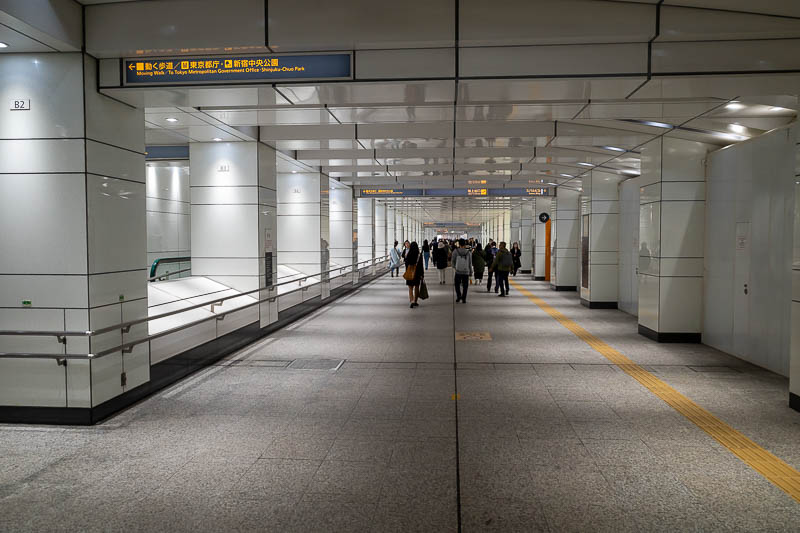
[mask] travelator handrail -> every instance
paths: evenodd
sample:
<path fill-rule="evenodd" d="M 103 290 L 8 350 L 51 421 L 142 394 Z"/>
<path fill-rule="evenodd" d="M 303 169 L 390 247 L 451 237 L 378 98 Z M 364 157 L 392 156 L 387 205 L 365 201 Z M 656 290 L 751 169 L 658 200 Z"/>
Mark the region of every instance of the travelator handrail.
<path fill-rule="evenodd" d="M 223 297 L 204 303 L 161 314 L 125 322 L 95 330 L 79 331 L 63 331 L 59 332 L 35 330 L 0 330 L 0 336 L 55 336 L 59 342 L 66 345 L 66 337 L 73 336 L 90 337 L 114 331 L 129 333 L 132 326 L 179 314 L 211 305 L 220 305 L 225 301 L 263 291 L 271 291 L 280 286 L 296 283 L 300 284 L 305 280 L 334 272 L 340 272 L 350 269 L 360 269 L 359 265 L 373 266 L 387 261 L 391 257 L 387 255 L 379 258 L 358 262 L 353 265 L 338 267 L 292 280 L 263 287 L 242 293 Z M 267 302 L 275 302 L 280 295 L 271 295 L 237 307 L 229 311 L 200 319 L 153 334 L 92 354 L 23 353 L 6 353 L 0 352 L 0 358 L 47 358 L 60 360 L 73 359 L 96 359 L 115 352 L 130 353 L 135 346 L 197 325 L 210 320 L 223 320 L 227 314 L 240 311 Z M 313 285 L 299 288 L 286 294 L 310 289 Z"/>
<path fill-rule="evenodd" d="M 159 265 L 164 264 L 178 263 L 191 262 L 191 257 L 167 257 L 163 258 L 158 258 L 154 260 L 151 266 L 150 271 L 150 276 L 147 281 L 152 281 L 158 278 L 156 274 Z M 173 272 L 168 274 L 178 273 L 177 272 Z"/>
<path fill-rule="evenodd" d="M 161 281 L 171 276 L 182 273 L 191 271 L 191 267 L 189 268 L 181 269 L 176 271 L 166 272 L 163 274 L 150 277 L 147 280 L 148 282 Z"/>

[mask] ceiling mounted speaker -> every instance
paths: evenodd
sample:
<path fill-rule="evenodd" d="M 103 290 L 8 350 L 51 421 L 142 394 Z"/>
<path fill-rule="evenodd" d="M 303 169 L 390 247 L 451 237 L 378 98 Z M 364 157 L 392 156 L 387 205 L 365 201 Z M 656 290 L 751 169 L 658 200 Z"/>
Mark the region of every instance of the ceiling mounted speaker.
<path fill-rule="evenodd" d="M 551 219 L 550 218 L 549 214 L 543 212 L 538 217 L 540 222 L 545 223 L 549 221 Z"/>

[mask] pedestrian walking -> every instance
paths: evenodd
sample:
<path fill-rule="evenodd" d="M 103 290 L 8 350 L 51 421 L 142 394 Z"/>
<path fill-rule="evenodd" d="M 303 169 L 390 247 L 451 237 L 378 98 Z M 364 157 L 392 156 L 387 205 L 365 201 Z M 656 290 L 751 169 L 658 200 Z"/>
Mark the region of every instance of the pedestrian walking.
<path fill-rule="evenodd" d="M 466 303 L 466 300 L 470 277 L 473 273 L 472 258 L 471 253 L 463 238 L 458 241 L 458 246 L 453 253 L 453 265 L 455 272 L 454 282 L 456 295 L 456 302 Z"/>
<path fill-rule="evenodd" d="M 492 270 L 495 274 L 495 281 L 500 290 L 499 296 L 504 297 L 510 293 L 509 282 L 508 280 L 509 274 L 513 268 L 513 259 L 510 252 L 506 248 L 506 242 L 500 242 L 498 251 L 492 263 Z"/>
<path fill-rule="evenodd" d="M 494 258 L 494 253 L 493 244 L 491 240 L 485 247 L 484 252 L 485 263 L 488 269 L 486 290 L 490 293 L 492 286 L 492 282 L 493 276 L 495 279 L 495 287 L 497 284 L 497 278 L 493 269 L 492 265 Z"/>
<path fill-rule="evenodd" d="M 440 241 L 435 252 L 436 252 L 434 263 L 437 269 L 438 273 L 439 284 L 445 284 L 446 282 L 445 271 L 448 265 L 448 255 L 447 246 L 445 242 Z"/>
<path fill-rule="evenodd" d="M 516 277 L 518 271 L 521 267 L 521 255 L 522 253 L 518 242 L 514 242 L 510 251 L 512 256 L 513 262 L 513 276 Z"/>
<path fill-rule="evenodd" d="M 423 259 L 417 243 L 414 242 L 409 245 L 408 251 L 404 259 L 406 270 L 404 274 L 404 278 L 408 287 L 409 293 L 410 308 L 414 308 L 419 306 L 418 302 L 420 289 L 420 286 L 424 279 Z"/>
<path fill-rule="evenodd" d="M 424 261 L 425 270 L 427 270 L 429 265 L 430 253 L 430 247 L 429 243 L 427 239 L 426 238 L 423 242 L 422 250 Z"/>
<path fill-rule="evenodd" d="M 395 240 L 392 248 L 390 252 L 390 277 L 400 276 L 399 271 L 400 266 L 402 263 L 401 257 L 401 253 L 398 248 L 398 241 Z"/>
<path fill-rule="evenodd" d="M 481 285 L 486 264 L 484 253 L 480 243 L 476 241 L 472 256 L 472 261 L 476 285 Z"/>

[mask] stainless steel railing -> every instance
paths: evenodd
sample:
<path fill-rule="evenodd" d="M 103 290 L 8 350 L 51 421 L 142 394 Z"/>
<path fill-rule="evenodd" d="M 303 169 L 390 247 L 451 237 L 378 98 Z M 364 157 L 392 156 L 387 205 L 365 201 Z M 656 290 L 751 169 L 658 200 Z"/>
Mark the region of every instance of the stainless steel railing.
<path fill-rule="evenodd" d="M 348 270 L 359 270 L 365 266 L 373 266 L 387 262 L 389 255 L 360 262 L 353 265 L 343 266 L 279 283 L 274 284 L 249 291 L 215 299 L 211 301 L 156 315 L 128 321 L 94 330 L 80 331 L 9 330 L 0 330 L 0 336 L 55 337 L 59 343 L 66 345 L 67 337 L 91 337 L 115 331 L 128 334 L 133 326 L 168 317 L 209 306 L 217 306 L 226 301 L 266 291 L 272 292 L 282 285 L 298 284 L 298 288 L 282 295 L 272 295 L 265 297 L 260 297 L 252 302 L 235 307 L 229 311 L 200 319 L 184 324 L 94 353 L 84 354 L 52 353 L 0 352 L 0 358 L 47 358 L 60 360 L 73 359 L 96 359 L 116 352 L 129 353 L 137 345 L 172 334 L 211 320 L 223 321 L 227 314 L 240 311 L 258 305 L 275 302 L 280 297 L 299 291 L 306 291 L 323 281 L 302 287 L 303 282 L 311 278 L 319 277 L 336 272 L 341 276 Z"/>

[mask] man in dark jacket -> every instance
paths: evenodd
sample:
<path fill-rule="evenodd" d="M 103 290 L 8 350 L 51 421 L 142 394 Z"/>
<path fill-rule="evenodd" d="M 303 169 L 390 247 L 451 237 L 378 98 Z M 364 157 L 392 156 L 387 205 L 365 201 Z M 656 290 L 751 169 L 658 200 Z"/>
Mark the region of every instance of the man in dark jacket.
<path fill-rule="evenodd" d="M 510 293 L 509 281 L 508 280 L 509 274 L 513 268 L 513 258 L 511 254 L 506 248 L 506 242 L 499 242 L 499 248 L 492 263 L 492 270 L 495 274 L 496 283 L 500 290 L 499 296 L 504 297 Z"/>

